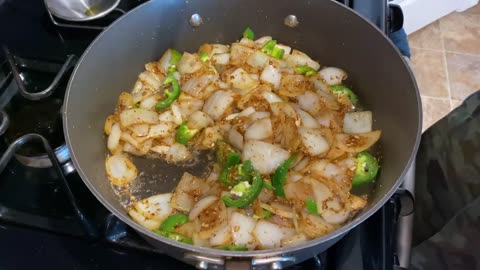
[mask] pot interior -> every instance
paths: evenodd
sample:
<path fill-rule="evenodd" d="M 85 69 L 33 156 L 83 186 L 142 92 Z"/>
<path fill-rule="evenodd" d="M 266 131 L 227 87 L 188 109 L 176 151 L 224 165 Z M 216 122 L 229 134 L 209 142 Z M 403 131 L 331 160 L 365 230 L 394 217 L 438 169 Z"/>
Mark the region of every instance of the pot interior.
<path fill-rule="evenodd" d="M 65 104 L 64 128 L 75 165 L 87 186 L 107 208 L 131 226 L 154 238 L 163 239 L 134 223 L 128 216 L 106 177 L 104 161 L 107 154 L 106 139 L 103 133 L 104 119 L 113 112 L 120 91 L 130 91 L 140 72 L 144 70 L 145 63 L 159 59 L 166 49 L 175 48 L 180 51 L 196 51 L 201 44 L 214 42 L 228 44 L 240 38 L 247 25 L 253 29 L 257 37 L 269 35 L 281 42 L 304 52 L 324 66 L 335 66 L 346 70 L 349 76 L 349 83 L 358 95 L 365 108 L 372 110 L 375 118 L 374 128 L 382 130 L 381 145 L 381 171 L 367 207 L 351 222 L 338 232 L 313 241 L 318 243 L 345 231 L 362 221 L 380 207 L 399 185 L 399 180 L 416 151 L 421 123 L 418 92 L 411 74 L 398 52 L 390 42 L 372 25 L 349 10 L 333 1 L 257 1 L 253 0 L 239 1 L 210 0 L 206 1 L 150 1 L 120 19 L 98 37 L 81 59 L 70 82 Z M 185 168 L 168 165 L 162 161 L 136 158 L 134 162 L 140 171 L 144 171 L 143 179 L 133 192 L 138 196 L 143 197 L 171 191 Z M 301 23 L 295 28 L 286 27 L 284 20 L 287 15 L 295 15 Z M 194 29 L 188 22 L 193 14 L 201 15 L 204 23 Z M 196 174 L 205 167 L 205 163 L 200 162 L 186 170 Z"/>

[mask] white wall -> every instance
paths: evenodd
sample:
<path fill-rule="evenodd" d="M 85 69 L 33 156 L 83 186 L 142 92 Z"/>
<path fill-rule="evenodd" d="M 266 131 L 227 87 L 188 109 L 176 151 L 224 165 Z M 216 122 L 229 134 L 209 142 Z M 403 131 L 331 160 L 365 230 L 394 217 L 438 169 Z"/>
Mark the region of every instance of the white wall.
<path fill-rule="evenodd" d="M 480 0 L 395 0 L 391 2 L 401 5 L 404 16 L 404 28 L 407 34 L 412 33 L 429 24 L 454 11 L 459 12 L 463 11 L 477 4 Z"/>

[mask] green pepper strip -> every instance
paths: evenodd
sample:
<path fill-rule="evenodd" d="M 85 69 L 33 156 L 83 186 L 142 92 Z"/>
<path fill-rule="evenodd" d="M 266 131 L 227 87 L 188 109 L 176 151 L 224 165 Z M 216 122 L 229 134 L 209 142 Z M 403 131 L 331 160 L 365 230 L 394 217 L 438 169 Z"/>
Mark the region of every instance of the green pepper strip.
<path fill-rule="evenodd" d="M 282 59 L 284 55 L 284 49 L 278 48 L 279 47 L 274 47 L 271 53 L 271 56 L 277 59 Z"/>
<path fill-rule="evenodd" d="M 354 106 L 358 102 L 358 98 L 356 94 L 349 88 L 343 85 L 334 85 L 329 87 L 331 88 L 331 89 L 334 94 L 341 95 L 347 95 L 347 96 Z"/>
<path fill-rule="evenodd" d="M 251 40 L 253 40 L 255 36 L 254 33 L 250 27 L 248 27 L 244 30 L 243 35 L 244 36 L 242 37 L 247 38 Z"/>
<path fill-rule="evenodd" d="M 210 59 L 207 53 L 203 52 L 199 55 L 201 61 L 204 62 L 206 62 L 210 60 Z"/>
<path fill-rule="evenodd" d="M 180 95 L 180 88 L 179 84 L 177 80 L 173 75 L 173 71 L 169 68 L 168 74 L 163 84 L 166 85 L 171 84 L 172 92 L 168 89 L 165 90 L 164 93 L 166 97 L 165 99 L 161 101 L 156 104 L 156 109 L 160 109 L 159 110 L 163 109 L 167 107 L 175 101 Z"/>
<path fill-rule="evenodd" d="M 180 125 L 176 132 L 176 141 L 181 144 L 186 145 L 187 145 L 190 140 L 198 133 L 200 129 L 189 129 L 187 123 L 185 122 L 181 125 Z"/>
<path fill-rule="evenodd" d="M 253 181 L 251 186 L 244 192 L 242 196 L 236 199 L 234 199 L 226 195 L 222 196 L 222 200 L 228 208 L 229 207 L 244 208 L 251 204 L 259 195 L 262 189 L 263 185 L 263 180 L 260 174 L 256 171 L 255 171 L 251 174 L 253 174 Z"/>
<path fill-rule="evenodd" d="M 238 183 L 237 179 L 234 179 L 234 174 L 235 176 L 237 170 L 242 170 L 242 168 L 237 168 L 237 165 L 240 165 L 241 159 L 241 158 L 240 154 L 236 153 L 228 153 L 226 157 L 226 159 L 219 177 L 220 182 L 226 185 L 231 186 L 232 186 Z M 237 174 L 240 176 L 241 172 Z"/>
<path fill-rule="evenodd" d="M 193 243 L 192 239 L 191 239 L 187 237 L 173 232 L 169 232 L 160 230 L 155 230 L 154 232 L 165 237 L 181 242 L 192 245 Z"/>
<path fill-rule="evenodd" d="M 183 214 L 174 214 L 165 219 L 158 230 L 154 230 L 154 232 L 168 238 L 181 242 L 189 244 L 193 244 L 193 240 L 180 234 L 174 232 L 175 228 L 179 226 L 188 222 L 188 216 L 187 216 Z"/>
<path fill-rule="evenodd" d="M 309 76 L 316 74 L 317 74 L 316 70 L 312 68 L 307 65 L 299 65 L 294 68 L 294 71 L 298 74 L 302 75 Z"/>
<path fill-rule="evenodd" d="M 273 176 L 272 177 L 272 184 L 274 188 L 274 191 L 276 195 L 281 197 L 285 197 L 284 187 L 286 183 L 286 178 L 288 171 L 289 168 L 296 157 L 296 153 L 295 153 L 289 157 L 284 163 L 277 168 Z"/>
<path fill-rule="evenodd" d="M 307 200 L 306 198 L 305 204 L 306 208 L 309 212 L 313 214 L 318 215 L 318 210 L 317 205 L 315 201 L 315 200 L 308 198 Z"/>
<path fill-rule="evenodd" d="M 267 53 L 265 54 L 271 55 L 274 49 L 277 42 L 275 41 L 277 40 L 271 40 L 267 42 L 266 42 L 264 46 L 263 46 L 261 50 L 263 51 L 261 52 Z"/>
<path fill-rule="evenodd" d="M 178 51 L 174 49 L 169 49 L 171 50 L 171 54 L 170 61 L 169 61 L 171 65 L 176 65 L 180 60 L 182 56 L 182 54 Z"/>
<path fill-rule="evenodd" d="M 234 251 L 248 251 L 248 247 L 244 245 L 228 245 L 220 247 L 220 249 Z"/>
<path fill-rule="evenodd" d="M 376 158 L 372 155 L 366 151 L 364 151 L 357 154 L 356 161 L 356 169 L 355 174 L 352 179 L 352 186 L 356 187 L 364 184 L 371 183 L 375 180 L 377 174 L 379 169 L 379 164 Z"/>
<path fill-rule="evenodd" d="M 163 221 L 160 227 L 160 230 L 163 231 L 169 232 L 173 232 L 177 226 L 184 224 L 188 222 L 188 216 L 187 216 L 183 214 L 175 214 L 168 217 L 168 218 Z"/>

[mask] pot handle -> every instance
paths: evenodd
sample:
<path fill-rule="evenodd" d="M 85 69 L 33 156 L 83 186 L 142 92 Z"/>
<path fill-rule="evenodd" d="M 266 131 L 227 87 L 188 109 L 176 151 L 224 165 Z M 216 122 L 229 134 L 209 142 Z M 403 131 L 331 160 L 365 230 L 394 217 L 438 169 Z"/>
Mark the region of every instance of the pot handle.
<path fill-rule="evenodd" d="M 217 257 L 211 257 L 203 255 L 192 253 L 186 253 L 184 256 L 185 260 L 194 261 L 197 269 L 201 269 L 205 270 L 210 269 L 215 269 L 236 270 L 261 269 L 270 269 L 274 270 L 279 269 L 283 269 L 283 263 L 292 264 L 296 262 L 296 258 L 293 256 L 277 256 L 265 258 L 242 259 L 238 259 Z"/>

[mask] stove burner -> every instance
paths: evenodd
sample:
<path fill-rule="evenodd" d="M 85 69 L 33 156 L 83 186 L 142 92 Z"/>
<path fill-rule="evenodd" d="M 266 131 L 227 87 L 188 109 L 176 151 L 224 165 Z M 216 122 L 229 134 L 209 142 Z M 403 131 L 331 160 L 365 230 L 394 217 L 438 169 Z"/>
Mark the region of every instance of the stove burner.
<path fill-rule="evenodd" d="M 35 60 L 24 59 L 12 55 L 8 49 L 4 47 L 4 52 L 11 71 L 2 82 L 5 86 L 11 73 L 15 80 L 3 91 L 0 97 L 0 105 L 3 110 L 1 129 L 5 142 L 9 145 L 22 136 L 32 133 L 42 135 L 54 147 L 56 157 L 63 166 L 64 172 L 69 173 L 75 170 L 71 163 L 65 163 L 71 158 L 64 142 L 62 120 L 62 106 L 66 85 L 65 75 L 74 65 L 76 61 L 76 56 L 69 56 L 63 65 Z M 18 160 L 26 166 L 37 168 L 46 168 L 52 166 L 43 146 L 38 140 L 21 147 L 15 155 Z M 15 94 L 20 92 L 21 96 Z"/>

